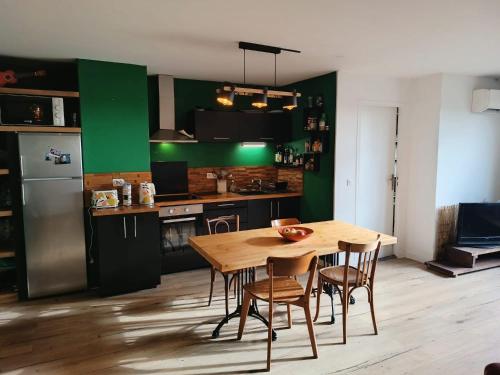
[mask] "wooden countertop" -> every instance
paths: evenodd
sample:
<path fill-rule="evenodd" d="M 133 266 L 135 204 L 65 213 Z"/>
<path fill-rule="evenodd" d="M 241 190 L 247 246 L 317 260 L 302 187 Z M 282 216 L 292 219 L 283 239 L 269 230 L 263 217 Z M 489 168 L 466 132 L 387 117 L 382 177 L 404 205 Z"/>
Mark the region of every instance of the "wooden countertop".
<path fill-rule="evenodd" d="M 162 202 L 157 202 L 153 207 L 144 205 L 122 206 L 115 208 L 110 208 L 92 209 L 92 216 L 97 217 L 101 216 L 120 215 L 154 212 L 159 212 L 160 207 L 193 204 L 200 204 L 213 203 L 225 201 L 240 201 L 262 199 L 268 199 L 294 197 L 301 197 L 303 193 L 289 192 L 287 193 L 276 193 L 252 195 L 242 195 L 235 193 L 230 193 L 202 195 L 197 199 L 191 199 Z"/>
<path fill-rule="evenodd" d="M 318 255 L 325 255 L 339 252 L 338 245 L 339 240 L 347 241 L 355 243 L 364 243 L 376 240 L 378 232 L 336 220 L 310 223 L 300 225 L 314 230 L 313 234 L 308 238 L 298 242 L 288 242 L 281 237 L 276 228 L 266 228 L 225 233 L 212 235 L 194 236 L 189 238 L 189 244 L 212 265 L 221 272 L 227 272 L 265 265 L 268 256 L 298 256 L 312 250 L 316 251 Z M 398 238 L 381 233 L 381 240 L 382 246 L 396 244 Z"/>
<path fill-rule="evenodd" d="M 104 208 L 98 209 L 92 208 L 92 216 L 97 217 L 104 216 L 119 215 L 134 214 L 155 212 L 159 212 L 159 207 L 153 206 L 153 207 L 145 205 L 135 205 L 131 206 L 120 206 L 116 208 Z"/>
<path fill-rule="evenodd" d="M 195 204 L 214 203 L 224 201 L 243 201 L 247 200 L 268 199 L 281 198 L 294 197 L 298 197 L 302 196 L 302 193 L 293 192 L 283 193 L 271 193 L 267 194 L 247 195 L 243 195 L 236 193 L 229 193 L 218 194 L 216 193 L 208 195 L 204 194 L 198 196 L 201 198 L 195 199 L 191 199 L 181 200 L 162 202 L 158 202 L 154 205 L 160 207 L 182 205 L 191 204 Z"/>

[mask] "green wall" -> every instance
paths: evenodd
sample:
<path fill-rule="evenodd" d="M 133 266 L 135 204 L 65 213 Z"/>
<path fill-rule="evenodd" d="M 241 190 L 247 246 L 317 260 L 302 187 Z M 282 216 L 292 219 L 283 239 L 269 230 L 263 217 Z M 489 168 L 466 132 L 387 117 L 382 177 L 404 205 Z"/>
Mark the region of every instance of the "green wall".
<path fill-rule="evenodd" d="M 298 104 L 298 108 L 293 112 L 292 119 L 293 125 L 292 138 L 295 142 L 289 143 L 302 152 L 304 152 L 304 144 L 306 139 L 309 139 L 309 134 L 303 130 L 304 122 L 304 117 L 303 108 L 307 106 L 307 96 L 315 97 L 322 94 L 324 101 L 324 109 L 326 116 L 327 123 L 330 128 L 330 144 L 329 151 L 321 155 L 320 160 L 320 171 L 316 172 L 304 171 L 304 193 L 301 203 L 301 219 L 305 222 L 328 220 L 333 219 L 333 191 L 334 169 L 334 147 L 336 96 L 336 72 L 294 83 L 286 88 L 291 89 L 295 89 L 302 94 Z"/>
<path fill-rule="evenodd" d="M 78 60 L 78 68 L 81 114 L 83 153 L 83 165 L 85 173 L 130 172 L 150 170 L 149 131 L 148 112 L 147 79 L 146 66 L 87 60 Z"/>

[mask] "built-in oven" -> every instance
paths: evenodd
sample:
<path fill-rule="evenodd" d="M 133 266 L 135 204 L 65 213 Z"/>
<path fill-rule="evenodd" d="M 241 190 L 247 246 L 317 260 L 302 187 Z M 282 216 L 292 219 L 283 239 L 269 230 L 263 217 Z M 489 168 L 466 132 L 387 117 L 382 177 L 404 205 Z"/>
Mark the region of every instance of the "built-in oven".
<path fill-rule="evenodd" d="M 190 204 L 184 205 L 169 206 L 160 208 L 161 240 L 162 262 L 162 274 L 172 273 L 205 267 L 209 264 L 194 250 L 189 246 L 188 241 L 189 237 L 203 234 L 203 204 Z"/>

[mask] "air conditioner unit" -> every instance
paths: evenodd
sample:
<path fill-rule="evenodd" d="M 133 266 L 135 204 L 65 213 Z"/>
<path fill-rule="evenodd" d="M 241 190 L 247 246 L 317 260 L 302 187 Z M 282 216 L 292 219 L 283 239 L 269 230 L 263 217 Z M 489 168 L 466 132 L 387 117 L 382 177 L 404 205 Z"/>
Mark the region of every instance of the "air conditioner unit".
<path fill-rule="evenodd" d="M 500 90 L 486 89 L 479 89 L 473 91 L 472 112 L 482 112 L 488 110 L 500 110 Z"/>

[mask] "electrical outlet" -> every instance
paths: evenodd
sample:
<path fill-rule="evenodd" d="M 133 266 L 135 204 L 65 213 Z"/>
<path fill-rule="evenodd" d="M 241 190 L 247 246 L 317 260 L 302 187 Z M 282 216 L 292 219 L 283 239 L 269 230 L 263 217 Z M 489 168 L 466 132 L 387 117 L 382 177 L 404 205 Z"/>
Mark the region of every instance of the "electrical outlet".
<path fill-rule="evenodd" d="M 207 173 L 207 177 L 205 178 L 210 179 L 216 179 L 217 177 L 215 173 Z"/>
<path fill-rule="evenodd" d="M 113 187 L 121 187 L 125 184 L 125 180 L 123 179 L 113 179 Z"/>

